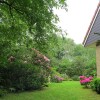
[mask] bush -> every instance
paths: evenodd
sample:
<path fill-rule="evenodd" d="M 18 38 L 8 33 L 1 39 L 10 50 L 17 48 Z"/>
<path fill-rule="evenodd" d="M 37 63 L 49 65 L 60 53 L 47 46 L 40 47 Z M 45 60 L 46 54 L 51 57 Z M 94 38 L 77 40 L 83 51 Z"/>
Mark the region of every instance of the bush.
<path fill-rule="evenodd" d="M 63 79 L 63 81 L 68 81 L 69 80 L 69 76 L 65 74 L 61 74 L 61 76 Z"/>
<path fill-rule="evenodd" d="M 79 76 L 78 75 L 74 75 L 74 76 L 70 78 L 75 81 L 79 81 Z"/>
<path fill-rule="evenodd" d="M 51 79 L 52 82 L 60 83 L 65 79 L 60 76 L 56 75 L 54 76 L 52 76 Z"/>
<path fill-rule="evenodd" d="M 65 79 L 60 75 L 62 74 L 58 73 L 55 69 L 52 69 L 51 72 L 51 82 L 54 82 L 59 83 L 63 81 Z"/>
<path fill-rule="evenodd" d="M 84 87 L 89 88 L 90 86 L 91 81 L 92 82 L 93 77 L 92 76 L 88 77 L 84 76 L 80 76 L 80 84 L 86 86 Z"/>
<path fill-rule="evenodd" d="M 64 79 L 61 77 L 56 75 L 55 77 L 54 75 L 54 82 L 59 83 L 61 83 Z"/>
<path fill-rule="evenodd" d="M 14 54 L 8 54 L 8 55 L 6 59 L 2 64 L 0 62 L 0 86 L 2 86 L 6 89 L 12 92 L 22 91 L 25 90 L 40 89 L 45 86 L 48 81 L 48 77 L 50 74 L 51 67 L 50 66 L 50 61 L 46 56 L 42 54 L 38 51 L 36 49 L 32 48 L 32 50 L 28 49 L 23 50 L 24 49 L 22 49 L 16 51 L 16 49 Z M 13 50 L 12 52 L 14 52 Z M 23 51 L 25 51 L 23 52 L 22 52 Z"/>
<path fill-rule="evenodd" d="M 3 79 L 0 83 L 1 86 L 5 87 L 5 88 L 10 90 L 10 91 L 14 90 L 17 91 L 22 90 L 20 91 L 24 90 L 37 89 L 38 89 L 42 88 L 45 83 L 47 83 L 47 80 L 48 76 L 46 70 L 43 70 L 42 67 L 30 64 L 24 64 L 16 62 L 17 63 L 13 62 L 15 63 L 10 63 L 6 65 L 8 66 L 1 67 L 0 71 L 1 75 L 2 80 Z"/>
<path fill-rule="evenodd" d="M 100 93 L 100 78 L 95 78 L 97 79 L 94 79 L 91 85 L 93 90 L 95 90 L 99 95 Z"/>
<path fill-rule="evenodd" d="M 0 97 L 4 96 L 7 92 L 8 91 L 0 89 Z"/>

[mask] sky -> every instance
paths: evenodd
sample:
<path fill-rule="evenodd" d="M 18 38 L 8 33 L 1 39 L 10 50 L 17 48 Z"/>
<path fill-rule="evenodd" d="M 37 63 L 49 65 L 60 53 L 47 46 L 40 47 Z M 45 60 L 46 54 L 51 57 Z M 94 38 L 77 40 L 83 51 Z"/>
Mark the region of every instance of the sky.
<path fill-rule="evenodd" d="M 86 34 L 87 30 L 89 26 L 95 11 L 100 0 L 67 0 L 68 9 L 67 13 L 65 10 L 61 10 L 61 9 L 55 11 L 55 12 L 58 16 L 60 20 L 60 23 L 59 21 L 58 25 L 69 34 L 66 36 L 74 40 L 74 42 L 78 44 L 82 44 L 84 38 Z"/>

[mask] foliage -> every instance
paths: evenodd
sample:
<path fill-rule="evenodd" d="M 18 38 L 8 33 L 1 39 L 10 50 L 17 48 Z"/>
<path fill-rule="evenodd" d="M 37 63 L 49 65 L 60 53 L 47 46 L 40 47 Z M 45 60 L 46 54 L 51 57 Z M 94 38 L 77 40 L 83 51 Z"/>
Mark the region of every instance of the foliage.
<path fill-rule="evenodd" d="M 59 9 L 59 8 L 66 9 L 67 9 L 67 5 L 65 0 L 57 0 L 59 1 L 53 0 L 49 0 L 51 1 L 45 0 L 16 0 L 18 1 L 12 0 L 0 0 L 0 30 L 1 28 L 0 36 L 0 40 L 1 44 L 3 42 L 7 43 L 11 45 L 13 42 L 16 46 L 16 44 L 24 45 L 23 44 L 27 45 L 28 48 L 30 45 L 34 45 L 38 50 L 44 51 L 44 48 L 47 48 L 49 43 L 49 41 L 55 34 L 55 32 L 59 32 L 60 31 L 56 24 L 59 20 L 58 16 L 54 14 L 53 10 L 54 8 Z"/>
<path fill-rule="evenodd" d="M 55 49 L 55 55 L 56 56 L 52 55 L 53 57 L 54 58 L 49 57 L 51 58 L 51 62 L 52 60 L 53 59 L 54 63 L 52 62 L 52 66 L 55 66 L 56 71 L 57 71 L 61 74 L 65 74 L 69 77 L 72 78 L 76 75 L 78 76 L 82 75 L 91 76 L 96 76 L 96 60 L 95 49 L 91 48 L 85 48 L 80 44 L 76 44 L 73 42 L 74 41 L 66 37 L 64 39 L 60 37 L 58 37 L 58 41 L 59 39 L 58 44 L 59 44 L 58 47 L 54 46 L 56 47 L 52 49 Z"/>
<path fill-rule="evenodd" d="M 91 85 L 93 90 L 95 90 L 99 95 L 100 93 L 100 78 L 95 78 L 97 79 L 94 79 Z"/>
<path fill-rule="evenodd" d="M 78 75 L 74 75 L 74 76 L 70 78 L 74 81 L 79 81 L 79 76 Z"/>
<path fill-rule="evenodd" d="M 61 83 L 64 79 L 62 77 L 55 75 L 57 76 L 54 76 L 52 80 L 54 81 L 52 82 Z"/>
<path fill-rule="evenodd" d="M 56 83 L 62 82 L 63 77 L 62 79 L 60 72 L 59 74 L 54 68 L 52 68 L 50 76 L 51 76 L 50 79 L 51 82 L 58 82 Z"/>
<path fill-rule="evenodd" d="M 61 76 L 63 79 L 63 81 L 69 81 L 69 79 L 68 75 L 64 74 L 61 74 Z"/>
<path fill-rule="evenodd" d="M 84 76 L 80 76 L 80 84 L 85 86 L 87 89 L 89 87 L 91 82 L 93 79 L 93 77 L 92 76 L 88 77 Z"/>
<path fill-rule="evenodd" d="M 96 76 L 96 58 L 95 57 L 97 56 L 95 56 L 88 61 L 86 63 L 84 74 L 88 76 Z"/>
<path fill-rule="evenodd" d="M 3 89 L 0 89 L 0 97 L 1 97 L 7 94 L 7 91 Z"/>
<path fill-rule="evenodd" d="M 11 65 L 12 70 L 16 68 L 16 69 L 21 70 L 23 70 L 16 66 L 23 66 L 20 68 L 25 68 L 26 74 L 28 69 L 27 67 L 34 69 L 34 71 L 38 72 L 37 69 L 41 72 L 45 73 L 48 77 L 51 69 L 50 64 L 55 70 L 56 71 L 61 74 L 64 74 L 70 78 L 75 78 L 75 74 L 77 76 L 83 75 L 83 74 L 87 76 L 94 75 L 92 76 L 96 75 L 95 50 L 86 48 L 86 49 L 81 45 L 79 45 L 75 44 L 73 40 L 63 36 L 59 35 L 57 34 L 62 32 L 60 28 L 57 27 L 57 23 L 59 20 L 58 16 L 54 14 L 53 9 L 55 8 L 57 9 L 62 8 L 66 10 L 67 6 L 66 4 L 66 0 L 16 0 L 18 1 L 12 0 L 0 0 L 0 67 L 5 69 L 8 71 L 9 74 L 8 68 L 9 70 Z M 34 54 L 33 55 L 30 48 L 35 48 L 37 49 L 32 51 L 38 54 Z M 0 72 L 0 83 L 3 79 Z M 17 61 L 16 62 L 16 63 L 12 61 L 13 60 Z M 49 61 L 49 58 L 51 62 L 47 62 Z M 10 64 L 8 63 L 10 60 Z M 24 87 L 20 89 L 22 90 Z M 45 54 L 46 56 L 42 55 Z M 37 51 L 39 50 L 40 52 Z M 14 87 L 9 87 L 12 88 Z"/>
<path fill-rule="evenodd" d="M 8 89 L 13 88 L 15 88 L 16 91 L 22 90 L 37 89 L 42 87 L 42 86 L 46 81 L 43 74 L 41 74 L 40 68 L 37 66 L 33 66 L 28 64 L 15 63 L 11 64 L 10 64 L 6 66 L 8 67 L 4 66 L 6 68 L 1 68 L 0 72 L 2 75 L 1 77 L 3 78 L 3 82 L 2 80 L 0 85 L 3 86 Z M 6 74 L 3 74 L 4 73 Z"/>
<path fill-rule="evenodd" d="M 59 20 L 58 16 L 54 14 L 53 10 L 54 8 L 59 9 L 59 8 L 66 9 L 67 6 L 65 0 L 57 0 L 59 1 L 53 0 L 49 0 L 51 1 L 45 0 L 16 0 L 18 1 L 12 0 L 0 0 L 0 49 L 0 69 L 1 67 L 0 74 L 0 87 L 1 85 L 5 88 L 12 90 L 19 90 L 36 89 L 41 87 L 47 82 L 47 78 L 49 74 L 50 70 L 50 63 L 48 58 L 41 54 L 47 54 L 50 46 L 54 44 L 57 39 L 57 35 L 54 33 L 57 33 L 61 31 L 56 25 Z M 30 48 L 32 48 L 32 47 L 36 48 L 42 52 L 40 53 L 40 52 L 37 54 L 33 54 Z"/>
<path fill-rule="evenodd" d="M 50 60 L 47 57 L 42 54 L 40 55 L 42 56 L 38 56 L 37 53 L 32 50 L 25 50 L 25 49 L 24 47 L 24 51 L 29 51 L 25 53 L 27 54 L 18 51 L 14 56 L 10 56 L 5 64 L 6 65 L 2 64 L 0 67 L 0 75 L 1 79 L 0 82 L 0 86 L 2 86 L 7 89 L 13 91 L 13 90 L 17 91 L 22 90 L 20 91 L 34 89 L 39 89 L 43 87 L 48 81 L 48 77 L 50 72 L 49 62 L 51 62 L 46 60 Z M 36 63 L 37 59 L 35 58 L 41 59 L 41 61 L 42 65 Z M 38 51 L 39 53 L 38 54 L 40 54 L 40 52 Z M 19 54 L 20 52 L 20 56 Z"/>

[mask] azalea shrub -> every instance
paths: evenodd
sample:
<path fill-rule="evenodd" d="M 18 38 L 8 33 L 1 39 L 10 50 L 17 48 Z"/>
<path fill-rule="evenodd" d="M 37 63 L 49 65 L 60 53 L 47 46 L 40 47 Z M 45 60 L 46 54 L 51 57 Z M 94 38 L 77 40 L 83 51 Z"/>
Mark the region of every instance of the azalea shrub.
<path fill-rule="evenodd" d="M 89 86 L 90 88 L 90 83 L 92 82 L 93 78 L 92 76 L 88 77 L 84 76 L 80 76 L 80 84 L 83 85 L 88 88 Z"/>

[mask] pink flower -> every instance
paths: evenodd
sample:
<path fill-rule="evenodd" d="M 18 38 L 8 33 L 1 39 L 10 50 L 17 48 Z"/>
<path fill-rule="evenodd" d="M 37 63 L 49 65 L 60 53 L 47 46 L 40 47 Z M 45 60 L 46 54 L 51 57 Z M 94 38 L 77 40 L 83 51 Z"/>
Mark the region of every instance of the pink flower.
<path fill-rule="evenodd" d="M 85 81 L 85 83 L 87 83 L 91 81 L 89 78 L 86 78 Z"/>
<path fill-rule="evenodd" d="M 44 60 L 49 62 L 50 60 L 45 56 L 43 56 Z"/>
<path fill-rule="evenodd" d="M 80 80 L 81 79 L 87 78 L 84 76 L 80 76 Z"/>
<path fill-rule="evenodd" d="M 41 62 L 41 60 L 38 60 L 38 62 Z"/>
<path fill-rule="evenodd" d="M 94 78 L 92 76 L 88 77 L 88 78 L 84 76 L 80 76 L 80 83 L 85 85 L 90 82 L 92 82 L 90 81 Z"/>
<path fill-rule="evenodd" d="M 88 78 L 91 80 L 94 78 L 91 76 Z"/>

